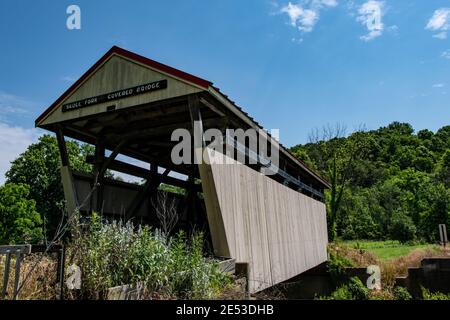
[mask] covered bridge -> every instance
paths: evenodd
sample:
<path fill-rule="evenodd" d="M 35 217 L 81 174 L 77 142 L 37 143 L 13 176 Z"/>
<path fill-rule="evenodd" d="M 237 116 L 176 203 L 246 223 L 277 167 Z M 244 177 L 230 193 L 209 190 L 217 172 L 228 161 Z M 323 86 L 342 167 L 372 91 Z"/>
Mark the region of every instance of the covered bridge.
<path fill-rule="evenodd" d="M 267 136 L 268 145 L 280 153 L 276 164 L 264 158 L 252 144 L 228 139 L 226 135 L 227 129 L 261 130 L 260 125 L 210 82 L 195 76 L 114 46 L 36 120 L 36 126 L 56 133 L 59 145 L 62 163 L 61 174 L 69 214 L 77 210 L 85 212 L 97 211 L 106 216 L 117 217 L 157 226 L 159 222 L 155 214 L 154 202 L 155 194 L 162 183 L 184 189 L 184 195 L 171 195 L 178 199 L 178 228 L 204 229 L 208 235 L 214 255 L 220 257 L 235 258 L 238 263 L 248 263 L 250 293 L 256 292 L 291 278 L 327 260 L 327 234 L 324 189 L 329 187 L 328 183 L 291 154 L 271 136 Z M 172 133 L 181 127 L 202 136 L 200 143 L 192 142 L 198 158 L 203 154 L 209 161 L 186 163 L 174 162 L 171 154 L 178 141 L 172 141 Z M 75 172 L 71 169 L 66 149 L 65 136 L 95 146 L 95 154 L 85 160 L 94 166 L 91 174 Z M 211 128 L 218 129 L 225 137 L 220 143 L 236 151 L 233 155 L 214 152 L 201 133 Z M 124 182 L 105 176 L 107 169 L 142 178 L 142 184 Z M 212 161 L 219 155 L 227 159 L 227 165 Z M 271 169 L 271 174 L 261 174 L 262 169 Z M 146 164 L 136 166 L 136 160 Z"/>

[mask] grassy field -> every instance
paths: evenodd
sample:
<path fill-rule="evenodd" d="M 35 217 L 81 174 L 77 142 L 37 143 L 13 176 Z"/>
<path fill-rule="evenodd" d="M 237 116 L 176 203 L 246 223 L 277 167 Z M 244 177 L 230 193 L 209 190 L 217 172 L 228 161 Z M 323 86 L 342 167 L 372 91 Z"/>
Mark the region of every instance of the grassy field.
<path fill-rule="evenodd" d="M 384 261 L 399 257 L 406 256 L 416 249 L 437 248 L 437 246 L 432 244 L 402 244 L 397 241 L 346 241 L 342 243 L 352 248 L 365 250 L 370 252 L 377 256 L 380 259 Z"/>

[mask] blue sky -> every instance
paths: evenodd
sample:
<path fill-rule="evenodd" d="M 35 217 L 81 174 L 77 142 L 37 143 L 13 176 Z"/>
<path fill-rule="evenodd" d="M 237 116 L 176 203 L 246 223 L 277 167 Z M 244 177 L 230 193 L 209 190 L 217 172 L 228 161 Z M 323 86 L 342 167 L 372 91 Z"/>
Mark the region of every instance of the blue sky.
<path fill-rule="evenodd" d="M 0 142 L 3 156 L 0 162 L 0 181 L 11 160 L 43 132 L 34 128 L 34 119 L 114 44 L 212 81 L 268 129 L 279 128 L 281 141 L 288 146 L 306 142 L 310 131 L 327 124 L 343 123 L 351 130 L 363 124 L 370 130 L 394 121 L 410 122 L 416 129 L 428 128 L 434 130 L 450 123 L 450 44 L 446 34 L 450 31 L 450 0 L 413 1 L 399 0 L 311 0 L 299 1 L 263 0 L 181 0 L 163 1 L 131 0 L 127 1 L 1 0 L 0 5 Z M 66 9 L 71 3 L 81 7 L 81 30 L 68 30 Z"/>

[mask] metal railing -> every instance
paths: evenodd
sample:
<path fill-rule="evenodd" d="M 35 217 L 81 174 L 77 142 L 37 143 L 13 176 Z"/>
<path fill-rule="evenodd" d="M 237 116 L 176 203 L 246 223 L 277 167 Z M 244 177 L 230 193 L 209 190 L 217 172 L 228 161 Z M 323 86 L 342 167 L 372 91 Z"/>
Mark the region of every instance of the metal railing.
<path fill-rule="evenodd" d="M 325 196 L 321 191 L 317 190 L 311 186 L 306 184 L 288 173 L 280 168 L 272 164 L 270 160 L 263 157 L 254 151 L 250 149 L 238 141 L 234 139 L 228 135 L 226 135 L 225 140 L 225 144 L 234 147 L 237 151 L 255 161 L 262 166 L 271 171 L 277 174 L 283 178 L 286 182 L 296 186 L 298 191 L 302 192 L 305 190 L 318 197 L 321 201 L 325 201 Z"/>

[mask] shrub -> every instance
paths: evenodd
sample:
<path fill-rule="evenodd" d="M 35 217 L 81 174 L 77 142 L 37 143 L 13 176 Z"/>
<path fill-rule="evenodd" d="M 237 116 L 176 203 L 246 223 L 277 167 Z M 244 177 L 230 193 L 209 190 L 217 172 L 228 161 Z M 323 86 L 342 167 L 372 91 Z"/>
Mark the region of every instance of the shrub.
<path fill-rule="evenodd" d="M 352 296 L 355 300 L 367 300 L 368 298 L 369 291 L 367 287 L 363 284 L 359 278 L 355 277 L 351 278 L 349 283 L 348 285 L 348 289 Z"/>
<path fill-rule="evenodd" d="M 423 299 L 426 300 L 450 300 L 450 294 L 446 294 L 439 292 L 435 292 L 433 293 L 431 292 L 427 289 L 422 287 L 422 291 Z"/>
<path fill-rule="evenodd" d="M 329 259 L 327 262 L 327 268 L 330 275 L 333 281 L 337 285 L 342 283 L 346 280 L 346 276 L 345 267 L 352 267 L 353 263 L 342 254 L 338 251 L 342 248 L 337 247 L 333 247 L 329 246 Z"/>
<path fill-rule="evenodd" d="M 392 218 L 389 230 L 391 239 L 398 240 L 403 243 L 414 240 L 416 236 L 417 229 L 412 220 L 406 213 L 401 211 L 394 213 Z"/>
<path fill-rule="evenodd" d="M 333 300 L 367 300 L 369 297 L 369 291 L 364 285 L 358 277 L 351 278 L 347 284 L 340 287 L 332 293 L 330 297 L 324 299 Z"/>
<path fill-rule="evenodd" d="M 393 291 L 395 301 L 396 300 L 411 300 L 412 298 L 411 294 L 409 293 L 407 289 L 403 287 L 398 286 L 396 287 L 395 287 Z"/>
<path fill-rule="evenodd" d="M 203 234 L 195 234 L 189 240 L 183 232 L 178 233 L 175 238 L 167 238 L 157 231 L 152 231 L 147 227 L 135 227 L 130 223 L 115 222 L 103 223 L 96 215 L 83 228 L 83 230 L 75 239 L 71 247 L 72 255 L 76 264 L 82 269 L 82 298 L 100 299 L 105 298 L 106 290 L 111 287 L 129 284 L 134 285 L 143 284 L 148 295 L 164 295 L 170 297 L 193 299 L 204 298 L 208 299 L 217 297 L 231 282 L 231 276 L 220 272 L 216 261 L 203 257 Z"/>

